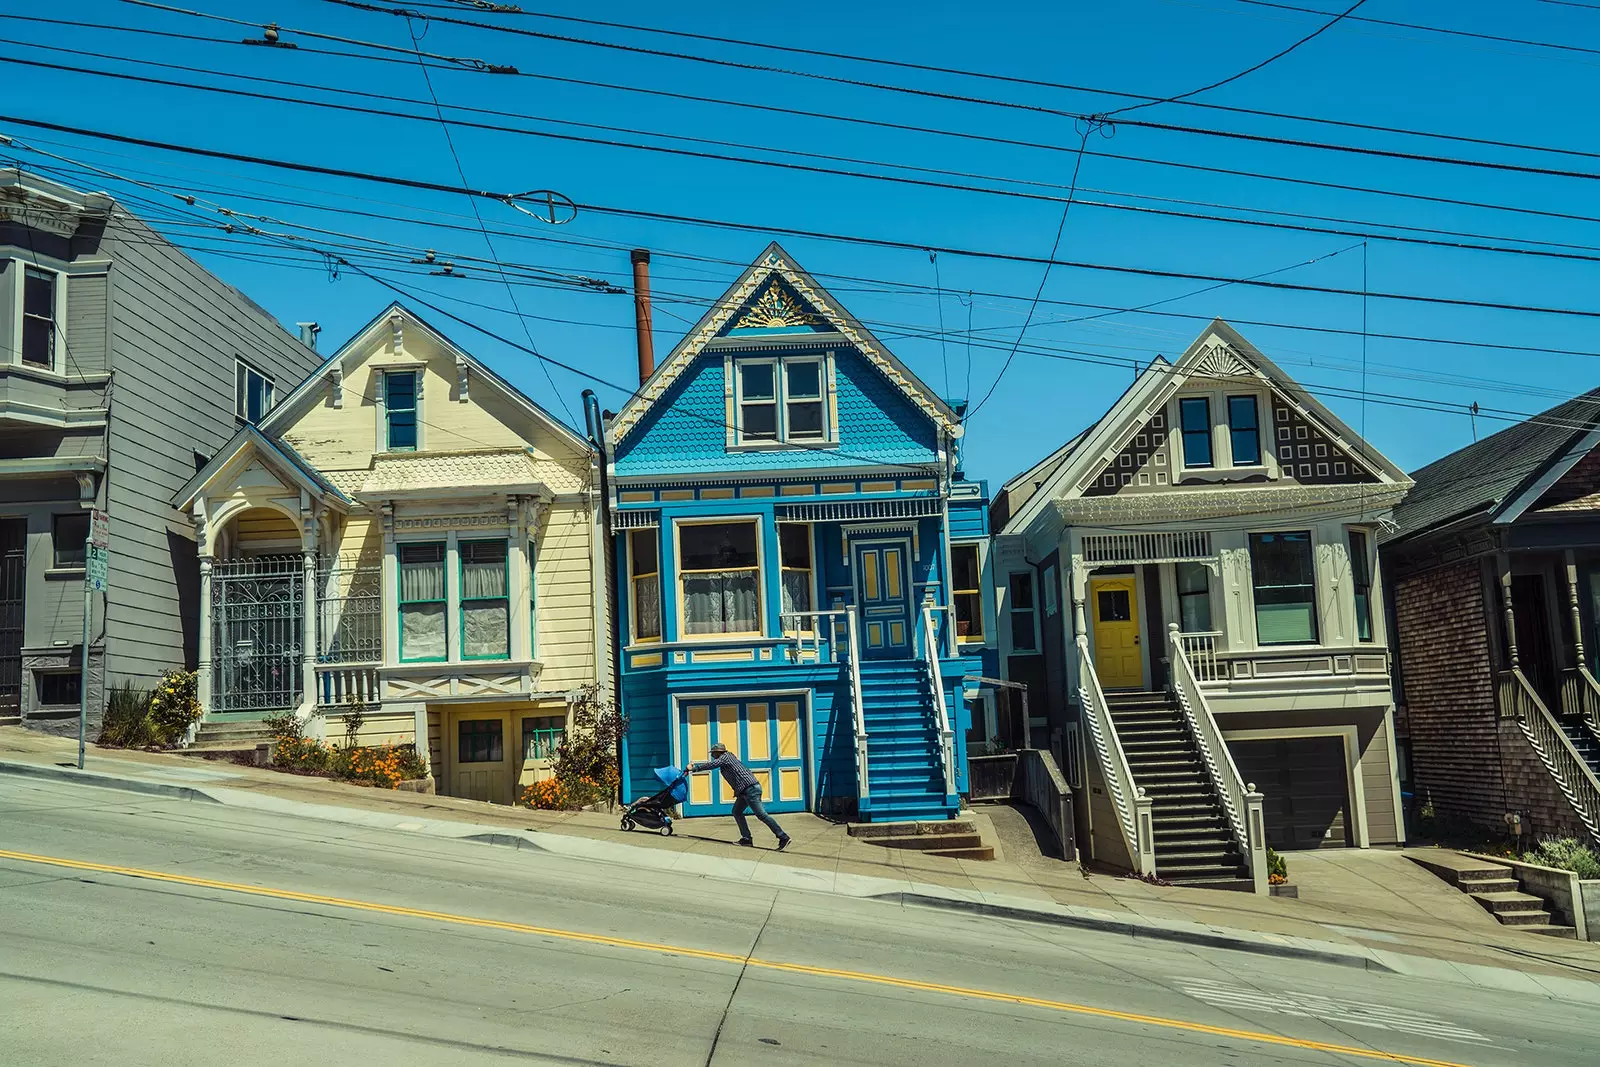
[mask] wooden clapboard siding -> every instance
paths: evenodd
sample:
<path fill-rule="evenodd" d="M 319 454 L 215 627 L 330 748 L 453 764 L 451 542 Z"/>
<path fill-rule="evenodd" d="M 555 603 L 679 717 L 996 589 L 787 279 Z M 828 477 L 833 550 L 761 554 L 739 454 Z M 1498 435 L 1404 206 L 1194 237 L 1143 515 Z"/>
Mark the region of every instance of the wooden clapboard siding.
<path fill-rule="evenodd" d="M 66 286 L 66 322 L 67 372 L 72 375 L 107 369 L 109 326 L 109 279 L 107 273 L 74 273 L 68 278 Z"/>
<path fill-rule="evenodd" d="M 593 582 L 593 521 L 588 504 L 560 502 L 551 509 L 538 537 L 536 567 L 535 655 L 545 666 L 537 687 L 546 690 L 558 690 L 592 684 L 597 680 L 595 657 L 595 633 L 596 605 Z"/>

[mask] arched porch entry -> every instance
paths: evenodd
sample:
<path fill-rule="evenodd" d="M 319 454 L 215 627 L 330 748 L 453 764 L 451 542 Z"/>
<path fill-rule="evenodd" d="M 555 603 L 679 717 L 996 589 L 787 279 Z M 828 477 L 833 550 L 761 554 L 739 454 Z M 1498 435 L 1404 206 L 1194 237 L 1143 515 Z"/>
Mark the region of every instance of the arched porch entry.
<path fill-rule="evenodd" d="M 203 594 L 209 593 L 209 672 L 205 704 L 207 714 L 266 714 L 300 708 L 306 695 L 307 627 L 307 591 L 315 577 L 308 561 L 315 559 L 302 534 L 300 522 L 283 509 L 269 504 L 239 506 L 218 524 L 209 558 L 202 561 Z"/>

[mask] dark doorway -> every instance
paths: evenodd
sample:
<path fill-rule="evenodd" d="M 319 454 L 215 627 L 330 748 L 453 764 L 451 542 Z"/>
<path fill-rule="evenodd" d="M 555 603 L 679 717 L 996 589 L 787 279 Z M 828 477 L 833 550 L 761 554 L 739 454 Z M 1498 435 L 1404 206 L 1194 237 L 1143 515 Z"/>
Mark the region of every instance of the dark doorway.
<path fill-rule="evenodd" d="M 1512 584 L 1512 597 L 1519 667 L 1548 708 L 1559 709 L 1559 676 L 1551 634 L 1545 579 L 1542 574 L 1513 575 Z"/>
<path fill-rule="evenodd" d="M 27 572 L 26 533 L 26 520 L 21 518 L 0 518 L 0 716 L 14 716 L 20 714 L 20 706 L 25 610 L 25 592 Z"/>

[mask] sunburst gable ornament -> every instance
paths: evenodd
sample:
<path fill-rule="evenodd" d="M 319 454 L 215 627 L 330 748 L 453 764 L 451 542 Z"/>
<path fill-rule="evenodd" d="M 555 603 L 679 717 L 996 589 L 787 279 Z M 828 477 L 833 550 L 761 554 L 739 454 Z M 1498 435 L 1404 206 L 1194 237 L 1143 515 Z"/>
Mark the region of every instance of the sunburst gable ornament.
<path fill-rule="evenodd" d="M 818 324 L 821 320 L 819 316 L 806 310 L 799 297 L 774 280 L 735 324 L 735 329 L 754 328 L 759 329 L 792 327 Z"/>

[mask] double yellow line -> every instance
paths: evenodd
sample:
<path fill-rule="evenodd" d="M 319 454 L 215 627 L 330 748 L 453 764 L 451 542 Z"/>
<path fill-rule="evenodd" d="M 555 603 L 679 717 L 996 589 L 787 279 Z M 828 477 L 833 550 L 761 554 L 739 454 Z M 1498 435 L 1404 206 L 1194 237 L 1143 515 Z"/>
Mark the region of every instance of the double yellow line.
<path fill-rule="evenodd" d="M 0 849 L 0 859 L 150 880 L 233 893 L 533 935 L 573 942 L 720 962 L 779 972 L 829 978 L 1034 1008 L 1252 1042 L 1424 1067 L 1467 1067 L 1455 1062 L 1296 1038 L 969 987 L 942 984 L 863 972 L 828 968 L 652 942 L 309 893 L 206 879 L 180 874 L 97 863 Z"/>

